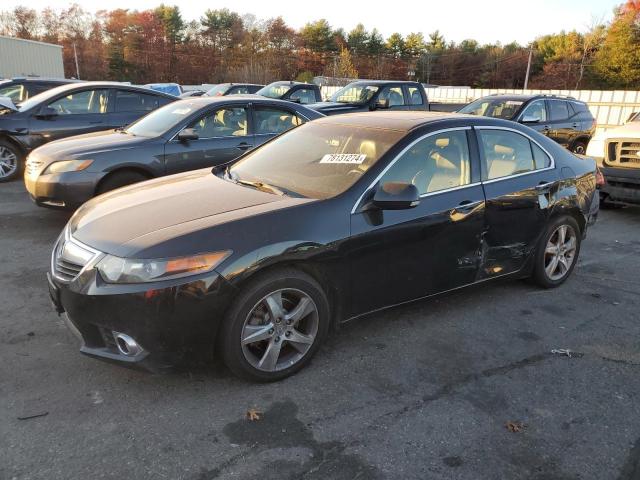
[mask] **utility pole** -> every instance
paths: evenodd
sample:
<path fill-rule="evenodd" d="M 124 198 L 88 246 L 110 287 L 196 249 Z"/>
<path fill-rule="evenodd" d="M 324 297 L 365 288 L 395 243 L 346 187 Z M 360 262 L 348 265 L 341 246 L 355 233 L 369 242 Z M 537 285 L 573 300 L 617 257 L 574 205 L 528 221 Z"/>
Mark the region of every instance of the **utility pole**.
<path fill-rule="evenodd" d="M 79 66 L 78 60 L 76 47 L 76 43 L 74 41 L 73 46 L 74 54 L 76 70 L 76 77 L 78 80 L 80 79 Z"/>
<path fill-rule="evenodd" d="M 526 73 L 524 84 L 524 90 L 528 89 L 528 84 L 532 59 L 533 47 L 533 43 L 530 48 Z"/>

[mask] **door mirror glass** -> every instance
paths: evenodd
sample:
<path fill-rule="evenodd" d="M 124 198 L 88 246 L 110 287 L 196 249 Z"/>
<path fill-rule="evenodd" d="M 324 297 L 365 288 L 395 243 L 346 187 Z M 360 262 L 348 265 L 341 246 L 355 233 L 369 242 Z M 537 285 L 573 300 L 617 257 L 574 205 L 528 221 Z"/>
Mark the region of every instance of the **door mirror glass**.
<path fill-rule="evenodd" d="M 49 106 L 47 106 L 42 108 L 39 112 L 37 116 L 40 118 L 50 118 L 54 117 L 58 115 L 58 111 L 56 109 Z"/>
<path fill-rule="evenodd" d="M 180 142 L 186 142 L 196 140 L 199 138 L 199 135 L 195 132 L 193 128 L 186 128 L 180 132 L 177 137 Z"/>
<path fill-rule="evenodd" d="M 410 183 L 398 182 L 385 182 L 379 186 L 374 195 L 372 202 L 374 206 L 383 210 L 400 210 L 413 208 L 420 203 L 420 195 L 416 186 Z"/>

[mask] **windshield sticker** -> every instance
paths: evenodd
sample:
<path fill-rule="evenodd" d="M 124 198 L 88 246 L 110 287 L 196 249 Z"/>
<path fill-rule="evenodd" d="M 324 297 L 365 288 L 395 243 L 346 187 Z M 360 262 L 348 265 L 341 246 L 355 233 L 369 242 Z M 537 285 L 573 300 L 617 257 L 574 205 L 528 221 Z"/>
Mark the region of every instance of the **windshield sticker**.
<path fill-rule="evenodd" d="M 366 158 L 366 154 L 325 154 L 320 161 L 321 164 L 362 164 Z"/>

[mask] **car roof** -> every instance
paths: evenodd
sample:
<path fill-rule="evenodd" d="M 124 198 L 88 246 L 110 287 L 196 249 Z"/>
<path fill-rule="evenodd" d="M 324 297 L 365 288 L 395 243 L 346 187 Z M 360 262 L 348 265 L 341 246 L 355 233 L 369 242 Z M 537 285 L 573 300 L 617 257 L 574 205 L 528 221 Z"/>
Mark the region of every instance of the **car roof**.
<path fill-rule="evenodd" d="M 444 112 L 414 111 L 375 111 L 371 112 L 352 113 L 344 115 L 327 116 L 313 121 L 318 124 L 336 125 L 387 130 L 410 131 L 416 128 L 445 121 L 465 120 L 468 125 L 513 125 L 513 122 L 496 119 L 489 117 L 481 117 L 473 115 Z"/>
<path fill-rule="evenodd" d="M 352 84 L 356 83 L 360 84 L 375 85 L 398 84 L 410 84 L 419 85 L 419 82 L 402 80 L 357 80 L 350 83 Z"/>
<path fill-rule="evenodd" d="M 87 83 L 83 81 L 76 79 L 53 78 L 43 77 L 15 77 L 10 79 L 1 79 L 0 84 L 9 84 L 7 83 L 19 84 L 33 82 L 56 83 L 62 84 L 77 83 Z"/>
<path fill-rule="evenodd" d="M 243 103 L 249 101 L 255 103 L 266 103 L 277 104 L 289 107 L 295 106 L 307 108 L 309 107 L 284 100 L 266 97 L 254 94 L 232 94 L 234 95 L 222 96 L 210 96 L 190 97 L 179 100 L 182 101 L 187 101 L 203 106 L 210 104 L 223 103 Z"/>
<path fill-rule="evenodd" d="M 61 85 L 47 91 L 50 95 L 54 95 L 65 92 L 65 91 L 79 88 L 94 87 L 98 88 L 103 87 L 117 87 L 134 90 L 141 92 L 157 94 L 157 95 L 175 99 L 179 97 L 145 87 L 132 85 L 119 82 L 101 81 L 87 81 L 85 82 L 80 82 Z"/>
<path fill-rule="evenodd" d="M 520 100 L 524 102 L 534 99 L 542 99 L 563 100 L 581 103 L 585 103 L 584 101 L 580 100 L 573 97 L 558 95 L 542 94 L 496 94 L 482 97 L 478 99 L 512 100 Z"/>

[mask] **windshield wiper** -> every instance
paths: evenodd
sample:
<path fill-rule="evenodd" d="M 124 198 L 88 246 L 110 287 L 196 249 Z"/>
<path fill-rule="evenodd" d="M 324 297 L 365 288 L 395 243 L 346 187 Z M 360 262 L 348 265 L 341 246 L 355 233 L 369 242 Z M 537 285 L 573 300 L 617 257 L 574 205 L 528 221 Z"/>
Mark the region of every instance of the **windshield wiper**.
<path fill-rule="evenodd" d="M 255 181 L 251 181 L 240 179 L 235 179 L 234 182 L 238 184 L 249 186 L 265 192 L 272 193 L 282 196 L 286 195 L 285 192 L 276 187 L 263 182 Z"/>

